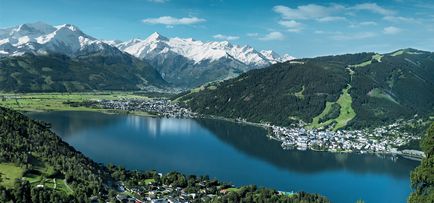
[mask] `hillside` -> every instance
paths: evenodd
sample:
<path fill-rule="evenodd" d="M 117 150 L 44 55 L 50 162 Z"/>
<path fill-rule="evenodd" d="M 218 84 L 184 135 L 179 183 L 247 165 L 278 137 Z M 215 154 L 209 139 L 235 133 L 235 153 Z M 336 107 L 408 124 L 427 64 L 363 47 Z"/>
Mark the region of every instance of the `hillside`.
<path fill-rule="evenodd" d="M 279 125 L 288 125 L 301 120 L 307 123 L 309 127 L 316 128 L 332 126 L 334 130 L 345 128 L 357 128 L 379 126 L 401 119 L 413 118 L 416 114 L 420 117 L 427 118 L 434 113 L 434 53 L 410 49 L 404 49 L 389 54 L 361 53 L 293 60 L 289 62 L 276 64 L 264 69 L 253 70 L 227 81 L 205 85 L 201 88 L 182 94 L 178 100 L 184 103 L 194 110 L 200 113 L 222 116 L 230 118 L 240 118 L 255 122 L 268 122 Z"/>
<path fill-rule="evenodd" d="M 411 181 L 413 192 L 410 196 L 408 200 L 409 203 L 430 202 L 434 202 L 434 123 L 432 123 L 426 134 L 421 142 L 421 148 L 425 153 L 427 157 L 423 159 L 420 165 L 416 169 L 412 171 L 411 176 Z"/>
<path fill-rule="evenodd" d="M 7 92 L 65 92 L 80 91 L 103 90 L 137 90 L 149 88 L 163 88 L 167 86 L 167 82 L 162 79 L 159 73 L 148 64 L 127 54 L 114 55 L 110 56 L 98 53 L 82 56 L 72 57 L 57 54 L 41 55 L 25 54 L 21 56 L 12 56 L 0 58 L 0 91 Z"/>
<path fill-rule="evenodd" d="M 32 120 L 20 113 L 0 107 L 0 202 L 34 203 L 57 202 L 120 202 L 126 202 L 128 197 L 131 201 L 140 200 L 169 200 L 195 202 L 287 202 L 291 203 L 310 202 L 328 203 L 327 199 L 319 195 L 301 192 L 290 195 L 280 193 L 273 189 L 259 188 L 255 186 L 244 186 L 237 188 L 231 185 L 223 183 L 205 176 L 197 177 L 193 175 L 188 176 L 175 172 L 162 175 L 154 171 L 145 172 L 131 171 L 121 167 L 110 165 L 106 167 L 91 160 L 64 142 L 55 134 L 51 132 L 47 124 Z"/>

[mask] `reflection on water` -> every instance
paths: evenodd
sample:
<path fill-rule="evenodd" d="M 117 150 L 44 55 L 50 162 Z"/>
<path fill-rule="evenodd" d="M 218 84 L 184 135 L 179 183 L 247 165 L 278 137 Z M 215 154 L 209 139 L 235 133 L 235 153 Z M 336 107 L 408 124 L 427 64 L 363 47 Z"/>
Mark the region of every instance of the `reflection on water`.
<path fill-rule="evenodd" d="M 239 151 L 261 159 L 269 163 L 284 169 L 297 171 L 307 173 L 322 171 L 327 170 L 342 169 L 349 170 L 360 173 L 370 172 L 391 174 L 395 176 L 404 177 L 409 177 L 409 171 L 419 164 L 417 162 L 399 157 L 397 161 L 393 161 L 391 156 L 365 154 L 339 153 L 333 153 L 309 151 L 287 150 L 282 149 L 279 142 L 270 139 L 266 137 L 266 131 L 261 128 L 244 125 L 238 123 L 224 122 L 207 119 L 201 119 L 196 121 L 211 131 L 222 141 L 231 145 Z"/>
<path fill-rule="evenodd" d="M 253 184 L 288 191 L 304 191 L 323 194 L 330 198 L 333 202 L 354 202 L 360 198 L 368 202 L 386 203 L 391 202 L 404 202 L 410 191 L 409 172 L 419 163 L 401 158 L 394 162 L 387 157 L 382 158 L 375 155 L 341 154 L 323 152 L 283 150 L 279 142 L 266 138 L 264 129 L 223 121 L 204 119 L 182 119 L 150 118 L 126 115 L 110 115 L 87 112 L 48 112 L 46 113 L 28 113 L 31 117 L 51 123 L 53 130 L 72 146 L 97 162 L 121 165 L 130 169 L 149 170 L 155 169 L 162 172 L 179 171 L 187 174 L 206 175 L 239 185 Z"/>
<path fill-rule="evenodd" d="M 176 119 L 172 118 L 162 119 L 143 119 L 143 117 L 135 116 L 130 116 L 126 118 L 127 124 L 136 130 L 148 131 L 147 135 L 154 137 L 168 135 L 188 135 L 190 134 L 193 122 L 187 119 Z"/>

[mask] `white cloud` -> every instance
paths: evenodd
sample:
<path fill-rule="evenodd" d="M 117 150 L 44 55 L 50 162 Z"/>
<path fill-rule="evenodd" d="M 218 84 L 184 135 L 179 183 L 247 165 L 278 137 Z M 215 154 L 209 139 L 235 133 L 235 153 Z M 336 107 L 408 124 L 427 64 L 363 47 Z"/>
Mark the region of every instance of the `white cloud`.
<path fill-rule="evenodd" d="M 157 3 L 165 3 L 170 1 L 168 0 L 148 0 L 148 2 Z"/>
<path fill-rule="evenodd" d="M 281 14 L 282 18 L 287 19 L 317 19 L 331 16 L 332 14 L 344 9 L 344 7 L 340 5 L 335 4 L 330 6 L 323 6 L 315 4 L 310 4 L 306 5 L 303 5 L 296 8 L 291 8 L 286 6 L 280 5 L 274 7 L 273 10 L 277 13 Z"/>
<path fill-rule="evenodd" d="M 375 3 L 364 3 L 360 4 L 356 4 L 355 6 L 351 7 L 351 9 L 358 10 L 370 11 L 371 12 L 383 15 L 391 15 L 395 14 L 395 11 L 394 11 L 387 9 L 384 8 Z"/>
<path fill-rule="evenodd" d="M 280 23 L 279 24 L 289 29 L 286 30 L 289 32 L 299 32 L 303 29 L 301 28 L 302 24 L 294 20 L 282 20 L 278 22 Z"/>
<path fill-rule="evenodd" d="M 284 35 L 280 32 L 274 31 L 275 32 L 271 32 L 262 37 L 259 38 L 259 40 L 267 41 L 278 40 L 282 40 L 284 39 Z"/>
<path fill-rule="evenodd" d="M 296 22 L 298 21 L 292 20 L 282 20 L 278 22 L 280 23 L 279 24 L 288 28 L 296 28 L 301 26 L 303 24 Z"/>
<path fill-rule="evenodd" d="M 386 27 L 383 29 L 383 33 L 386 34 L 391 34 L 389 35 L 393 34 L 396 34 L 401 32 L 402 30 L 399 28 L 392 26 L 388 26 L 390 27 Z"/>
<path fill-rule="evenodd" d="M 327 22 L 347 20 L 348 19 L 342 15 L 355 15 L 354 11 L 365 11 L 374 13 L 379 14 L 385 16 L 393 16 L 395 13 L 395 11 L 384 8 L 375 3 L 364 3 L 360 4 L 357 4 L 353 6 L 345 6 L 338 4 L 330 4 L 326 6 L 316 4 L 312 4 L 302 5 L 295 8 L 279 5 L 273 7 L 273 11 L 281 15 L 281 19 L 292 20 L 316 20 L 320 22 Z"/>
<path fill-rule="evenodd" d="M 342 34 L 338 34 L 331 37 L 334 40 L 340 41 L 353 40 L 360 40 L 370 38 L 377 36 L 375 33 L 371 32 L 360 32 L 362 33 L 358 33 Z"/>
<path fill-rule="evenodd" d="M 402 23 L 400 22 L 407 23 L 416 23 L 419 21 L 415 20 L 417 19 L 411 18 L 400 16 L 386 16 L 382 18 L 384 19 L 384 20 L 396 23 Z"/>
<path fill-rule="evenodd" d="M 360 22 L 359 25 L 364 26 L 373 26 L 377 25 L 377 23 L 372 21 L 363 21 L 365 22 Z"/>
<path fill-rule="evenodd" d="M 317 19 L 317 21 L 322 22 L 326 22 L 339 21 L 343 21 L 347 19 L 345 17 L 337 16 L 328 16 L 326 17 L 325 17 Z"/>
<path fill-rule="evenodd" d="M 237 36 L 228 36 L 220 34 L 216 34 L 218 35 L 214 35 L 213 38 L 217 39 L 230 41 L 233 40 L 237 40 L 241 37 Z"/>
<path fill-rule="evenodd" d="M 255 37 L 259 36 L 259 33 L 247 33 L 246 35 L 249 37 Z"/>
<path fill-rule="evenodd" d="M 161 24 L 169 26 L 180 25 L 188 25 L 200 23 L 206 21 L 205 19 L 194 17 L 189 17 L 177 18 L 169 16 L 161 16 L 163 17 L 155 18 L 151 18 L 143 19 L 142 22 L 150 24 Z"/>

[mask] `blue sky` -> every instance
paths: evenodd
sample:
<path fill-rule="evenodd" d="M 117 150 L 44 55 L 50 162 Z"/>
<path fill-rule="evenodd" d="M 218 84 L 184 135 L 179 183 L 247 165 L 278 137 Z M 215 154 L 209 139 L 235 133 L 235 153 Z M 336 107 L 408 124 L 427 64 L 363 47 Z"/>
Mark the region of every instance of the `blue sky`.
<path fill-rule="evenodd" d="M 430 51 L 434 51 L 434 1 L 398 0 L 376 1 L 334 1 L 333 3 L 324 1 L 280 0 L 264 0 L 260 1 L 250 0 L 42 0 L 0 0 L 0 27 L 9 27 L 23 23 L 41 21 L 54 25 L 67 23 L 77 25 L 82 31 L 97 38 L 127 40 L 133 38 L 145 38 L 153 32 L 158 32 L 167 37 L 191 37 L 195 39 L 207 41 L 214 40 L 228 40 L 235 44 L 248 44 L 258 49 L 272 49 L 282 54 L 286 53 L 298 57 L 310 57 L 314 56 L 367 51 L 389 52 L 397 49 L 411 47 Z"/>

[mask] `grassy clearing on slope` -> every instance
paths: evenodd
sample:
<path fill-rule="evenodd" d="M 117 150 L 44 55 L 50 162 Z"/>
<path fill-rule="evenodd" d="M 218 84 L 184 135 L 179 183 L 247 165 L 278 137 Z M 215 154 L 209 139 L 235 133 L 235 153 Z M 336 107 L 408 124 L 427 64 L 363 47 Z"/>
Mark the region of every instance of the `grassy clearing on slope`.
<path fill-rule="evenodd" d="M 11 188 L 14 186 L 15 180 L 21 178 L 24 170 L 20 167 L 16 166 L 15 164 L 9 163 L 0 163 L 0 185 L 2 185 L 6 187 L 7 188 Z"/>
<path fill-rule="evenodd" d="M 372 89 L 369 93 L 368 91 L 368 96 L 381 99 L 385 99 L 397 104 L 399 104 L 396 100 L 392 98 L 392 96 L 387 93 L 383 90 L 378 88 L 376 88 Z"/>
<path fill-rule="evenodd" d="M 300 99 L 304 99 L 304 94 L 303 94 L 305 90 L 305 86 L 303 85 L 301 90 L 298 92 L 294 93 L 295 96 Z"/>
<path fill-rule="evenodd" d="M 349 67 L 356 67 L 354 68 L 362 67 L 372 64 L 372 61 L 375 60 L 378 62 L 381 62 L 381 60 L 383 56 L 379 54 L 376 54 L 372 56 L 371 60 L 366 61 L 359 64 L 349 65 Z"/>
<path fill-rule="evenodd" d="M 391 56 L 398 56 L 403 54 L 404 52 L 404 50 L 401 50 L 397 51 L 391 54 Z"/>
<path fill-rule="evenodd" d="M 313 121 L 309 127 L 312 128 L 320 128 L 331 124 L 334 120 L 332 119 L 326 121 L 321 123 L 319 121 L 331 112 L 332 108 L 331 109 L 332 105 L 336 102 L 326 102 L 326 106 L 323 111 L 322 113 L 317 116 L 313 118 Z"/>
<path fill-rule="evenodd" d="M 351 87 L 351 85 L 347 85 L 349 86 L 343 90 L 343 92 L 339 98 L 338 97 L 337 103 L 341 106 L 340 113 L 340 114 L 335 120 L 337 123 L 334 128 L 334 130 L 337 130 L 341 128 L 346 126 L 348 122 L 352 120 L 356 115 L 355 111 L 352 107 L 352 98 L 350 94 L 349 95 L 349 90 Z"/>
<path fill-rule="evenodd" d="M 73 107 L 69 105 L 63 102 L 80 102 L 92 100 L 100 100 L 107 99 L 105 100 L 126 99 L 132 99 L 134 98 L 147 99 L 147 97 L 133 94 L 132 92 L 95 92 L 90 93 L 86 92 L 87 93 L 15 93 L 6 93 L 0 94 L 0 105 L 9 108 L 16 110 L 23 111 L 102 111 L 102 109 L 98 109 L 85 107 Z"/>
<path fill-rule="evenodd" d="M 307 127 L 312 128 L 319 128 L 324 127 L 336 122 L 336 126 L 332 129 L 335 131 L 346 126 L 348 122 L 352 120 L 356 115 L 355 111 L 354 110 L 351 105 L 352 105 L 352 98 L 350 94 L 349 93 L 349 89 L 352 87 L 348 84 L 347 88 L 343 89 L 342 93 L 336 102 L 327 102 L 325 107 L 322 113 L 315 117 L 314 116 L 312 123 Z M 339 104 L 340 108 L 339 116 L 337 118 L 326 120 L 328 121 L 320 122 L 320 120 L 332 112 L 332 105 L 336 103 L 336 104 Z"/>

